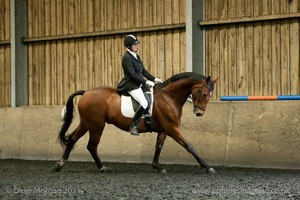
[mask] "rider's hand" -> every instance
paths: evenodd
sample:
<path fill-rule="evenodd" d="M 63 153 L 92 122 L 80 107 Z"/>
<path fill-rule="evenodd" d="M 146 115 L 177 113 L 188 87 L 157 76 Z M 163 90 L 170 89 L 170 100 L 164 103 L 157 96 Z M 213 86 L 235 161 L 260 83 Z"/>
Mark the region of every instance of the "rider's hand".
<path fill-rule="evenodd" d="M 158 84 L 163 82 L 161 79 L 157 78 L 154 79 L 155 84 Z"/>
<path fill-rule="evenodd" d="M 152 87 L 155 85 L 153 81 L 151 81 L 147 80 L 146 83 L 147 86 Z"/>

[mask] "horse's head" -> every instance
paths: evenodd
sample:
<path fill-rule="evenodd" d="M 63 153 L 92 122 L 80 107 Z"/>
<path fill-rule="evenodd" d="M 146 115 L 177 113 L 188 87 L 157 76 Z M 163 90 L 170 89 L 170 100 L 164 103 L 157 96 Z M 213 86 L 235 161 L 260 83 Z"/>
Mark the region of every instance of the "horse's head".
<path fill-rule="evenodd" d="M 211 80 L 211 78 L 209 75 L 204 82 L 194 85 L 192 89 L 192 94 L 194 109 L 193 111 L 194 113 L 197 117 L 202 116 L 204 115 L 206 108 L 207 104 L 212 96 L 214 87 L 214 83 L 216 82 L 218 78 L 214 80 Z"/>

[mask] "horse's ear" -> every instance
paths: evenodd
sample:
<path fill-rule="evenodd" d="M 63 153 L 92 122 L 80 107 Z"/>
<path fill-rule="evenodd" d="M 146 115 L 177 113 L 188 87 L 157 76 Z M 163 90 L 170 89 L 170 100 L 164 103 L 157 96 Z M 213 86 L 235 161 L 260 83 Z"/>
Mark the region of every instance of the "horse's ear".
<path fill-rule="evenodd" d="M 211 76 L 208 76 L 206 79 L 206 84 L 208 84 L 210 82 Z"/>
<path fill-rule="evenodd" d="M 219 78 L 218 76 L 215 80 L 213 80 L 214 85 L 215 84 Z"/>

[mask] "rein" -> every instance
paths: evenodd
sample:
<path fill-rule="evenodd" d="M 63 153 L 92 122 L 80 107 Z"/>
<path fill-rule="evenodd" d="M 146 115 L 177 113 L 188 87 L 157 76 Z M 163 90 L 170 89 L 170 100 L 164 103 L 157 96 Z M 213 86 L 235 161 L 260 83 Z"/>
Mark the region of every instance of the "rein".
<path fill-rule="evenodd" d="M 175 94 L 168 91 L 160 87 L 156 86 L 157 88 L 167 93 L 180 99 L 186 102 L 191 103 L 193 103 L 187 99 L 184 98 Z M 190 94 L 189 98 L 191 96 Z"/>
<path fill-rule="evenodd" d="M 157 88 L 159 89 L 180 99 L 186 101 L 184 102 L 193 103 L 193 107 L 196 108 L 198 108 L 204 111 L 205 111 L 205 109 L 200 107 L 201 106 L 195 105 L 194 106 L 194 100 L 196 100 L 197 99 L 199 95 L 201 95 L 203 87 L 207 87 L 207 84 L 205 83 L 200 87 L 198 87 L 198 89 L 194 96 L 194 98 L 192 94 L 187 98 L 191 98 L 193 101 L 191 101 L 175 94 L 163 89 L 164 88 L 158 87 Z M 208 89 L 210 89 L 209 87 Z"/>

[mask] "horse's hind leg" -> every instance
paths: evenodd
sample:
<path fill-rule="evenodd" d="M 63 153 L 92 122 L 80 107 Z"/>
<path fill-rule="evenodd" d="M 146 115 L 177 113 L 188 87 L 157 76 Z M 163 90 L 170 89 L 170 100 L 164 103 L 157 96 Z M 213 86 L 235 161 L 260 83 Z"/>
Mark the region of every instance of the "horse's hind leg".
<path fill-rule="evenodd" d="M 66 148 L 63 155 L 61 160 L 59 160 L 53 168 L 52 171 L 54 171 L 58 172 L 62 169 L 65 164 L 65 163 L 69 157 L 70 154 L 75 144 L 87 131 L 87 129 L 80 123 L 78 127 L 68 136 L 68 142 L 66 146 Z"/>
<path fill-rule="evenodd" d="M 100 141 L 103 131 L 105 125 L 99 127 L 99 125 L 96 126 L 98 126 L 97 128 L 89 129 L 90 135 L 90 136 L 87 147 L 88 150 L 92 156 L 97 166 L 100 171 L 106 171 L 110 170 L 109 168 L 105 167 L 98 155 L 97 150 L 98 145 Z"/>
<path fill-rule="evenodd" d="M 156 170 L 161 173 L 166 173 L 166 170 L 162 167 L 159 165 L 159 157 L 164 144 L 164 142 L 166 138 L 166 134 L 164 133 L 158 133 L 156 143 L 155 149 L 155 153 L 152 164 L 152 167 Z"/>

